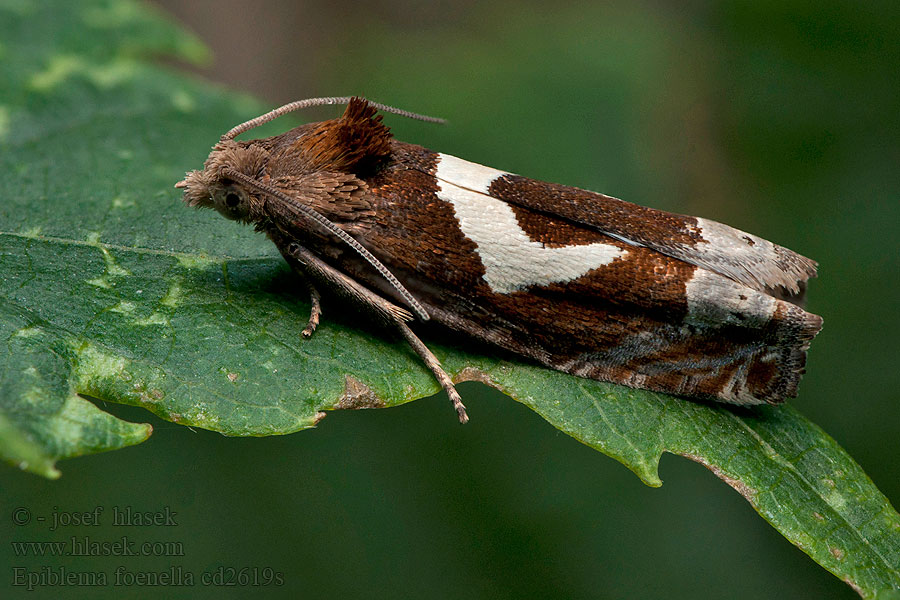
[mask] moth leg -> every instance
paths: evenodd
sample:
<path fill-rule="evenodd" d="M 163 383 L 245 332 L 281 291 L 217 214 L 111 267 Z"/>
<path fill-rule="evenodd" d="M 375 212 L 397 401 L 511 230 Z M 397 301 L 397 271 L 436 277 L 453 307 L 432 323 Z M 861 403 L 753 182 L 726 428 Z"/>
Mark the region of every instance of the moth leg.
<path fill-rule="evenodd" d="M 461 423 L 468 423 L 468 417 L 460 396 L 448 374 L 442 369 L 439 361 L 405 323 L 413 319 L 412 314 L 379 296 L 354 280 L 335 269 L 295 242 L 291 242 L 283 246 L 279 243 L 279 248 L 292 267 L 299 270 L 303 274 L 321 282 L 329 288 L 352 301 L 373 311 L 387 324 L 396 328 L 424 362 L 448 395 Z"/>
<path fill-rule="evenodd" d="M 466 412 L 466 409 L 450 377 L 442 368 L 439 361 L 427 347 L 411 330 L 404 322 L 398 322 L 397 325 L 401 333 L 416 353 L 422 358 L 426 365 L 431 371 L 441 386 L 446 392 L 458 415 L 459 421 L 463 424 L 467 423 L 469 419 Z"/>
<path fill-rule="evenodd" d="M 304 278 L 306 282 L 310 295 L 311 309 L 309 318 L 306 326 L 300 334 L 305 338 L 310 338 L 320 322 L 321 312 L 321 296 L 317 289 L 308 279 Z"/>
<path fill-rule="evenodd" d="M 321 260 L 307 249 L 292 241 L 283 249 L 282 253 L 294 269 L 298 270 L 304 276 L 312 279 L 353 302 L 368 308 L 374 312 L 384 324 L 389 325 L 409 321 L 414 318 L 410 312 L 384 299 Z"/>
<path fill-rule="evenodd" d="M 321 309 L 321 298 L 320 294 L 315 286 L 301 269 L 295 264 L 289 261 L 292 270 L 305 284 L 310 295 L 311 309 L 307 324 L 301 333 L 304 338 L 310 338 L 318 326 L 322 312 Z"/>

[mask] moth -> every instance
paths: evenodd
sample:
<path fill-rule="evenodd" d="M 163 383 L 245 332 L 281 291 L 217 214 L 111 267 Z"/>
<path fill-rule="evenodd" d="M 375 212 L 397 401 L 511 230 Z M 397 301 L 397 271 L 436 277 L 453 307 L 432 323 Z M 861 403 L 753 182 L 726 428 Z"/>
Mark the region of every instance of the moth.
<path fill-rule="evenodd" d="M 462 423 L 469 417 L 451 378 L 409 325 L 414 321 L 431 321 L 551 368 L 583 377 L 688 397 L 744 405 L 780 403 L 796 394 L 809 345 L 822 326 L 822 318 L 800 308 L 808 279 L 816 276 L 817 263 L 782 246 L 711 220 L 655 210 L 582 189 L 528 179 L 394 139 L 377 110 L 425 120 L 435 119 L 355 98 L 314 98 L 288 104 L 233 128 L 220 138 L 200 171 L 191 171 L 177 185 L 189 206 L 215 209 L 224 217 L 253 225 L 273 241 L 287 262 L 308 284 L 312 308 L 303 336 L 310 337 L 321 319 L 321 288 L 346 299 L 401 335 L 429 368 L 448 395 Z M 239 142 L 236 136 L 291 111 L 322 104 L 347 104 L 340 118 L 302 125 L 274 137 Z"/>

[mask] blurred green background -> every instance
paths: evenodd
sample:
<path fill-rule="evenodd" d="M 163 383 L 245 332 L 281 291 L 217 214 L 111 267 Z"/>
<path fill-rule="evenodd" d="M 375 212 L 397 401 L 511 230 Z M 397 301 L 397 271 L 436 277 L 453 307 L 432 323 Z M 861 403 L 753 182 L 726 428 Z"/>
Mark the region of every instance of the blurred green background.
<path fill-rule="evenodd" d="M 157 3 L 212 47 L 216 63 L 196 74 L 257 96 L 271 104 L 320 95 L 362 94 L 381 102 L 450 119 L 444 128 L 390 119 L 398 138 L 530 177 L 589 188 L 653 207 L 714 218 L 788 246 L 820 261 L 820 278 L 811 284 L 809 310 L 825 316 L 825 329 L 813 345 L 797 407 L 844 445 L 895 505 L 900 501 L 900 377 L 898 373 L 900 274 L 900 130 L 900 11 L 896 2 L 578 2 L 551 7 L 539 2 L 287 1 Z M 233 439 L 169 424 L 139 409 L 102 405 L 123 418 L 154 423 L 155 435 L 137 448 L 62 462 L 63 478 L 53 483 L 6 468 L 0 470 L 4 511 L 22 504 L 36 514 L 114 506 L 177 511 L 177 527 L 152 530 L 145 539 L 181 541 L 185 557 L 126 562 L 131 570 L 270 568 L 283 573 L 284 586 L 261 588 L 48 588 L 27 597 L 123 597 L 128 594 L 195 597 L 486 598 L 854 598 L 854 592 L 780 537 L 738 494 L 697 464 L 667 456 L 661 464 L 662 489 L 648 488 L 622 466 L 553 429 L 529 410 L 478 384 L 460 385 L 473 422 L 460 428 L 441 396 L 389 410 L 330 414 L 316 430 L 275 439 Z M 66 561 L 72 570 L 111 569 L 109 557 Z M 26 564 L 1 545 L 0 560 L 7 565 Z M 105 525 L 88 533 L 111 540 L 119 531 Z M 307 116 L 314 120 L 335 114 L 325 109 Z M 3 518 L 0 530 L 9 539 L 10 519 Z"/>

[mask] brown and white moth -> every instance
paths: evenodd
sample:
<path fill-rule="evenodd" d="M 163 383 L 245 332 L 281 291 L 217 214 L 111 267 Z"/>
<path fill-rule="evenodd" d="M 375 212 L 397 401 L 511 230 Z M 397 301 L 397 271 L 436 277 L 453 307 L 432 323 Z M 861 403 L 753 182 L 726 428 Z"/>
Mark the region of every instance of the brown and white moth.
<path fill-rule="evenodd" d="M 354 98 L 318 98 L 292 103 L 238 126 L 221 137 L 200 171 L 192 171 L 178 184 L 188 205 L 215 209 L 225 217 L 254 225 L 274 242 L 293 269 L 308 281 L 313 308 L 303 336 L 312 335 L 321 317 L 319 288 L 341 295 L 397 330 L 420 356 L 449 395 L 462 422 L 467 422 L 465 409 L 450 377 L 406 323 L 427 319 L 555 369 L 583 377 L 684 396 L 744 405 L 781 402 L 796 395 L 810 342 L 821 328 L 822 318 L 799 307 L 808 279 L 816 275 L 816 263 L 790 250 L 718 222 L 646 208 L 594 192 L 537 181 L 395 140 L 376 109 L 425 120 L 429 118 Z M 237 135 L 291 111 L 320 104 L 348 104 L 341 118 L 303 125 L 269 138 L 237 142 Z"/>

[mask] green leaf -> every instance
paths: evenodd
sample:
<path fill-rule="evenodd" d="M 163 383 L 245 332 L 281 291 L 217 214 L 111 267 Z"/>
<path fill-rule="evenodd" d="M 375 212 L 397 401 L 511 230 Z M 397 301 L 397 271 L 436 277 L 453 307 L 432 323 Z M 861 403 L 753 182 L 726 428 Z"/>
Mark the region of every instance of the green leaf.
<path fill-rule="evenodd" d="M 211 213 L 187 210 L 172 185 L 188 169 L 199 167 L 215 139 L 232 125 L 264 109 L 255 102 L 192 80 L 152 62 L 157 55 L 198 62 L 206 57 L 200 45 L 146 6 L 126 1 L 71 3 L 0 2 L 0 169 L 8 175 L 0 180 L 0 327 L 7 349 L 0 359 L 0 456 L 21 468 L 53 478 L 57 459 L 124 447 L 147 439 L 150 425 L 126 423 L 85 398 L 141 406 L 170 421 L 240 436 L 283 434 L 314 426 L 329 409 L 396 405 L 436 393 L 438 385 L 405 344 L 387 338 L 327 305 L 323 324 L 311 341 L 300 340 L 309 305 L 273 247 L 260 235 Z M 535 410 L 557 428 L 623 463 L 649 485 L 661 485 L 657 472 L 661 452 L 668 451 L 702 463 L 748 499 L 756 510 L 787 538 L 866 597 L 900 586 L 900 518 L 862 470 L 831 438 L 790 407 L 740 410 L 691 402 L 572 377 L 541 368 L 478 356 L 429 342 L 457 380 L 477 379 L 496 387 Z"/>
<path fill-rule="evenodd" d="M 900 516 L 852 458 L 831 437 L 789 406 L 748 409 L 705 405 L 641 391 L 627 391 L 614 386 L 516 367 L 491 376 L 501 390 L 532 408 L 559 429 L 625 464 L 650 486 L 662 485 L 656 470 L 663 450 L 680 455 L 704 465 L 746 498 L 757 512 L 800 549 L 867 598 L 879 591 L 900 588 Z"/>

